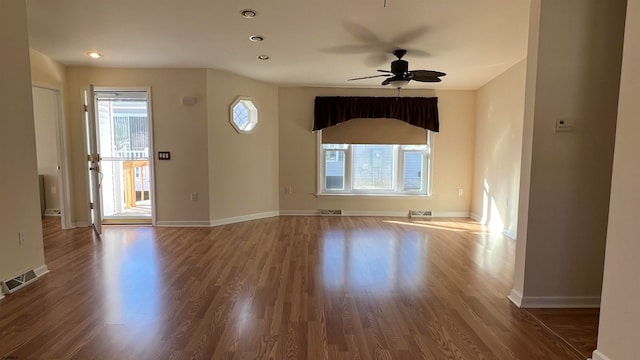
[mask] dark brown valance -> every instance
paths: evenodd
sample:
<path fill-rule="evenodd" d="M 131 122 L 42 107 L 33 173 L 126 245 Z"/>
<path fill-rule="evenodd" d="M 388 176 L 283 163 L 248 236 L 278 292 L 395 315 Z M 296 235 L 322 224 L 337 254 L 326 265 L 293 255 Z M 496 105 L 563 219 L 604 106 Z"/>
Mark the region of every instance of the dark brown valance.
<path fill-rule="evenodd" d="M 314 113 L 314 131 L 338 124 L 355 118 L 385 118 L 402 120 L 412 125 L 436 132 L 439 132 L 439 118 L 437 104 L 437 97 L 426 98 L 421 97 L 316 97 Z"/>

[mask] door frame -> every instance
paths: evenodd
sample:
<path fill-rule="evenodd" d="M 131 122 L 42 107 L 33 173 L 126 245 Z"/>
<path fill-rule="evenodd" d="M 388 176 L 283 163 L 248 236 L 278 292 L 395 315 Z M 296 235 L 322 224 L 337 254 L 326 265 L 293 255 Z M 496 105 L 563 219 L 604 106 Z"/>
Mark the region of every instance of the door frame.
<path fill-rule="evenodd" d="M 77 227 L 70 221 L 73 217 L 73 211 L 70 205 L 72 197 L 70 189 L 70 173 L 68 164 L 70 164 L 67 139 L 66 124 L 64 113 L 64 92 L 62 88 L 37 81 L 32 81 L 32 88 L 39 88 L 56 92 L 57 98 L 56 135 L 56 143 L 58 163 L 59 168 L 58 173 L 59 187 L 58 192 L 60 200 L 61 229 L 71 229 Z"/>
<path fill-rule="evenodd" d="M 93 90 L 94 94 L 98 92 L 135 91 L 143 91 L 147 93 L 147 113 L 149 129 L 149 172 L 151 176 L 150 183 L 149 181 L 151 204 L 151 225 L 156 227 L 156 189 L 155 180 L 156 176 L 155 169 L 155 159 L 153 121 L 152 90 L 150 86 L 102 86 L 94 85 Z M 95 95 L 94 98 L 90 100 L 95 109 Z M 89 185 L 87 181 L 87 194 L 90 190 Z M 88 214 L 90 220 L 91 210 L 88 208 Z M 88 172 L 85 171 L 88 182 L 89 181 Z M 85 134 L 85 147 L 88 140 Z M 94 113 L 94 121 L 98 121 L 96 116 Z M 92 85 L 88 85 L 82 90 L 89 88 Z M 83 107 L 81 111 L 85 111 Z"/>

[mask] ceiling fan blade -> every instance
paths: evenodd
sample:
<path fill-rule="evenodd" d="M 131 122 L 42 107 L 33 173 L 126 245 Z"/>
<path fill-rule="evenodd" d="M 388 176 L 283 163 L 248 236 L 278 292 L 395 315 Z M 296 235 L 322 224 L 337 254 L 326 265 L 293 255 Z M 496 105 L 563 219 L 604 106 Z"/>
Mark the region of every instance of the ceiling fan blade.
<path fill-rule="evenodd" d="M 386 73 L 393 74 L 391 71 L 387 70 L 377 70 L 378 72 L 382 72 Z"/>
<path fill-rule="evenodd" d="M 390 77 L 386 79 L 380 84 L 383 85 L 388 85 L 391 81 L 392 77 Z"/>
<path fill-rule="evenodd" d="M 446 73 L 430 70 L 413 70 L 409 72 L 413 74 L 413 78 L 419 81 L 421 81 L 417 79 L 422 78 L 426 78 L 437 77 L 446 76 Z"/>
<path fill-rule="evenodd" d="M 361 77 L 349 79 L 347 81 L 357 80 L 361 80 L 366 79 L 380 77 L 386 77 L 390 75 L 375 75 L 371 76 Z"/>
<path fill-rule="evenodd" d="M 372 53 L 366 56 L 364 60 L 365 65 L 369 67 L 379 67 L 387 63 L 388 61 L 388 54 L 373 52 Z"/>
<path fill-rule="evenodd" d="M 346 31 L 352 35 L 352 36 L 366 45 L 370 46 L 373 45 L 379 45 L 384 43 L 373 31 L 369 29 L 362 25 L 352 22 L 344 22 L 343 25 Z"/>
<path fill-rule="evenodd" d="M 393 39 L 392 43 L 402 44 L 411 43 L 418 39 L 430 30 L 428 26 L 423 26 L 416 28 L 405 32 Z"/>
<path fill-rule="evenodd" d="M 319 50 L 324 53 L 335 54 L 365 54 L 371 52 L 371 48 L 368 44 L 360 45 L 355 44 L 353 45 L 344 45 L 336 46 L 325 48 Z"/>
<path fill-rule="evenodd" d="M 418 78 L 414 77 L 410 80 L 412 80 L 420 82 L 440 82 L 443 80 L 438 77 L 420 77 Z"/>

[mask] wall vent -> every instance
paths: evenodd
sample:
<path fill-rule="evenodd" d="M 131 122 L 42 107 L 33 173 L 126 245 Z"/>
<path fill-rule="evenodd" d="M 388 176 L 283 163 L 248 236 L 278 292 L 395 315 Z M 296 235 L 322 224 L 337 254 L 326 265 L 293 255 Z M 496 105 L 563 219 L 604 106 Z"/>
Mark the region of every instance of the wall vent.
<path fill-rule="evenodd" d="M 320 209 L 320 215 L 323 216 L 342 216 L 342 210 L 340 209 Z"/>
<path fill-rule="evenodd" d="M 409 213 L 409 217 L 414 218 L 427 217 L 431 217 L 432 215 L 432 211 L 428 210 L 410 210 Z"/>
<path fill-rule="evenodd" d="M 16 291 L 36 280 L 37 276 L 34 270 L 31 270 L 14 278 L 6 280 L 0 283 L 3 293 L 8 294 L 14 293 Z"/>

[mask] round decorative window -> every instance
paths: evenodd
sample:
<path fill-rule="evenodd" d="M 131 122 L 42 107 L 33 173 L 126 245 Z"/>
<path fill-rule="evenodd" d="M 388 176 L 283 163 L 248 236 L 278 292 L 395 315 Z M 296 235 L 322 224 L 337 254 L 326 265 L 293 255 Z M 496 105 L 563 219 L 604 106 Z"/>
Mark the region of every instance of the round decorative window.
<path fill-rule="evenodd" d="M 239 97 L 230 105 L 230 124 L 240 133 L 249 133 L 254 129 L 258 122 L 258 110 L 249 97 Z"/>

